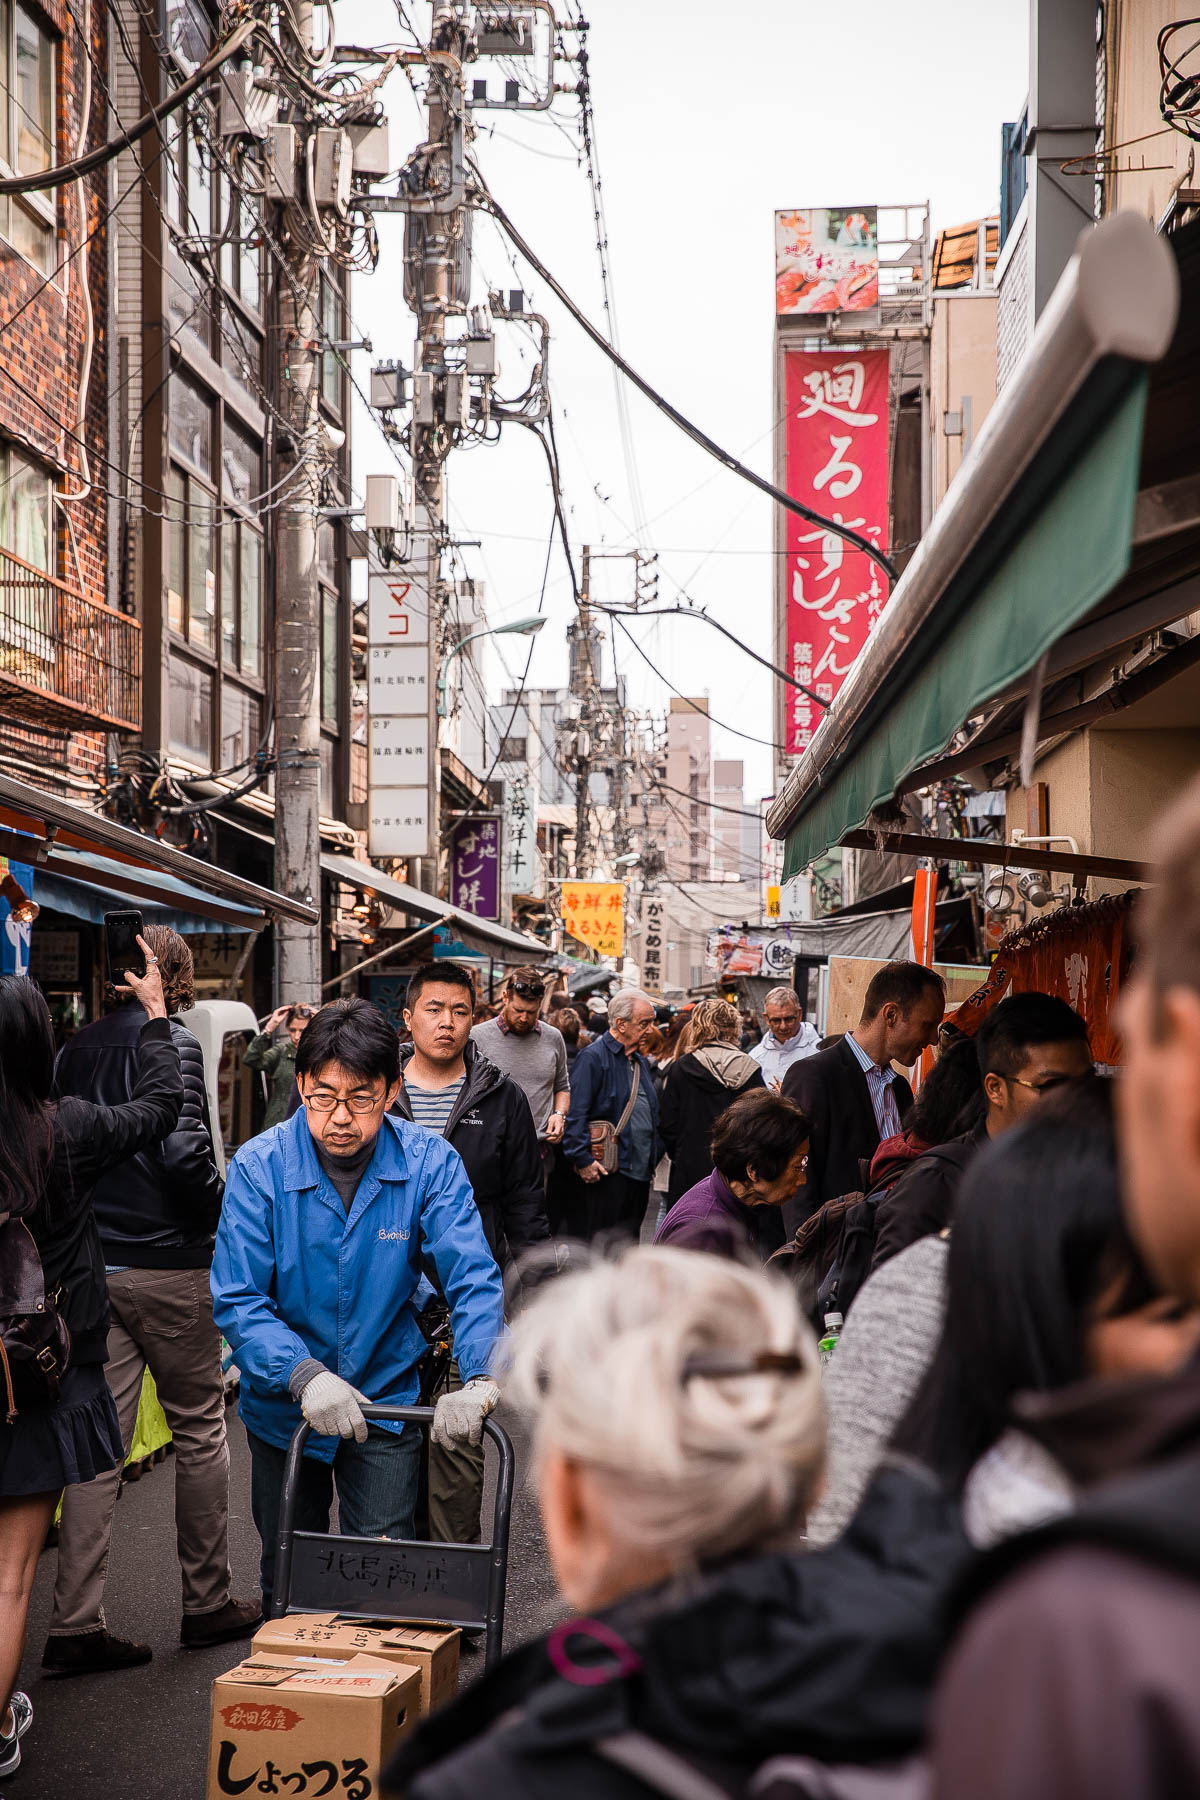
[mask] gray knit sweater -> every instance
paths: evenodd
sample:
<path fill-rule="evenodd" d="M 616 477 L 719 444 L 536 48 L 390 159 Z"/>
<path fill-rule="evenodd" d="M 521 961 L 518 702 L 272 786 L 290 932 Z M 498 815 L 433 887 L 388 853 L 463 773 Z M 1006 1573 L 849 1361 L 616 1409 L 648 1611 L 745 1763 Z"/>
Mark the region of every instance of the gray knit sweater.
<path fill-rule="evenodd" d="M 918 1240 L 885 1263 L 862 1287 L 824 1373 L 829 1443 L 825 1492 L 808 1521 L 807 1534 L 810 1547 L 820 1547 L 839 1537 L 853 1515 L 933 1357 L 940 1338 L 946 1304 L 948 1233 Z"/>

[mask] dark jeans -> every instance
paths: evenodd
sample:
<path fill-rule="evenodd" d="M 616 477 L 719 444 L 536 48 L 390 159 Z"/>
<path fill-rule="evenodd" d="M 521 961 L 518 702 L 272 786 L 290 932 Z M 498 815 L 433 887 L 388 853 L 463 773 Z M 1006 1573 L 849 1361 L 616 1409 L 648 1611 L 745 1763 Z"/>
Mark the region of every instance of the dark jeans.
<path fill-rule="evenodd" d="M 576 1181 L 586 1197 L 586 1236 L 589 1241 L 600 1235 L 637 1242 L 649 1200 L 649 1180 L 636 1181 L 618 1171 L 589 1184 L 576 1175 Z"/>
<path fill-rule="evenodd" d="M 366 1442 L 359 1444 L 353 1438 L 341 1440 L 332 1465 L 305 1456 L 302 1460 L 294 1513 L 294 1529 L 317 1533 L 328 1533 L 335 1478 L 337 1489 L 340 1532 L 348 1535 L 412 1539 L 421 1457 L 421 1433 L 409 1424 L 401 1435 L 371 1424 Z M 260 1568 L 264 1613 L 269 1613 L 272 1595 L 282 1489 L 287 1452 L 247 1432 L 252 1459 L 251 1482 L 252 1516 L 261 1541 Z"/>

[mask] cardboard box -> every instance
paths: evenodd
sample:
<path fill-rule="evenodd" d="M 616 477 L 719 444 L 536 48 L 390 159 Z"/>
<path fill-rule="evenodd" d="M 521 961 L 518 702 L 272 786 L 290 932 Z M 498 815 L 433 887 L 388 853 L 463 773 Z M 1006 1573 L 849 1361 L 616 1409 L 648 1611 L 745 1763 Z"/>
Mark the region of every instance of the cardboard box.
<path fill-rule="evenodd" d="M 367 1620 L 331 1613 L 293 1614 L 265 1622 L 254 1635 L 251 1652 L 297 1657 L 341 1659 L 361 1653 L 419 1670 L 421 1678 L 420 1709 L 423 1714 L 447 1704 L 457 1694 L 460 1642 L 460 1631 L 456 1628 L 400 1624 L 383 1620 Z"/>
<path fill-rule="evenodd" d="M 330 1664 L 254 1654 L 214 1682 L 207 1793 L 207 1800 L 251 1792 L 328 1793 L 340 1800 L 369 1800 L 378 1794 L 380 1773 L 419 1714 L 419 1671 L 362 1654 Z"/>

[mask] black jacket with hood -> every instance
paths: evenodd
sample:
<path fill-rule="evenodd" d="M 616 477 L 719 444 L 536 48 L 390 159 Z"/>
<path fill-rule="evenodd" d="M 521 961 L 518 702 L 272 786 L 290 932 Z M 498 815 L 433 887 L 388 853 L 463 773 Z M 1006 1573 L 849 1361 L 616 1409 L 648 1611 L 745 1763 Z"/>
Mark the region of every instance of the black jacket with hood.
<path fill-rule="evenodd" d="M 551 1237 L 546 1214 L 543 1166 L 530 1106 L 524 1091 L 482 1053 L 469 1038 L 464 1051 L 466 1076 L 443 1135 L 463 1160 L 492 1254 L 502 1266 L 533 1245 Z M 411 1107 L 403 1085 L 392 1111 L 412 1121 Z M 401 1073 L 406 1070 L 414 1051 L 411 1043 L 401 1047 Z"/>
<path fill-rule="evenodd" d="M 183 1106 L 174 1129 L 100 1176 L 91 1195 L 107 1263 L 142 1269 L 207 1268 L 211 1263 L 224 1186 L 214 1157 L 201 1045 L 178 1019 L 169 1020 L 170 1036 L 178 1053 L 183 1081 Z M 55 1079 L 58 1093 L 116 1108 L 130 1101 L 139 1078 L 139 1036 L 147 1019 L 142 1005 L 131 1000 L 70 1038 L 56 1060 Z"/>
<path fill-rule="evenodd" d="M 183 1097 L 179 1055 L 167 1020 L 147 1020 L 140 1006 L 141 1022 L 134 1044 L 135 1064 L 130 1096 L 121 1104 L 107 1106 L 68 1096 L 56 1104 L 53 1129 L 53 1167 L 46 1199 L 27 1220 L 41 1258 L 47 1291 L 63 1290 L 60 1308 L 72 1337 L 72 1365 L 106 1362 L 109 1314 L 105 1262 L 90 1196 L 99 1177 L 173 1131 Z"/>
<path fill-rule="evenodd" d="M 712 1172 L 711 1141 L 714 1124 L 735 1098 L 748 1091 L 766 1086 L 759 1064 L 735 1046 L 719 1042 L 706 1045 L 668 1065 L 660 1098 L 659 1131 L 672 1162 L 667 1196 L 669 1206 Z"/>
<path fill-rule="evenodd" d="M 712 1780 L 736 1790 L 766 1758 L 791 1752 L 831 1763 L 886 1764 L 909 1756 L 923 1741 L 928 1702 L 942 1642 L 939 1620 L 944 1595 L 970 1553 L 953 1504 L 917 1473 L 891 1466 L 879 1472 L 846 1536 L 823 1552 L 764 1555 L 731 1562 L 706 1574 L 688 1592 L 641 1595 L 602 1614 L 603 1623 L 629 1647 L 620 1664 L 587 1633 L 557 1633 L 517 1651 L 405 1741 L 387 1774 L 386 1791 L 418 1800 L 644 1800 L 648 1790 L 637 1778 L 593 1752 L 595 1742 L 633 1731 L 672 1748 Z M 582 1682 L 558 1672 L 565 1660 L 586 1673 Z"/>

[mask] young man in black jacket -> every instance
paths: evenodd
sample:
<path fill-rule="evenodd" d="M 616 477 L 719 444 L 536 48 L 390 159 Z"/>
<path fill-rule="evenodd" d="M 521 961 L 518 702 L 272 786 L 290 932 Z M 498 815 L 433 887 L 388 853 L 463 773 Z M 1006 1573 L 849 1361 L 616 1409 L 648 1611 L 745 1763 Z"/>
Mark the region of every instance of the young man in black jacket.
<path fill-rule="evenodd" d="M 184 1100 L 178 1123 L 170 1135 L 102 1175 L 91 1193 L 107 1270 L 111 1317 L 106 1374 L 117 1405 L 126 1452 L 132 1441 L 145 1368 L 153 1374 L 175 1445 L 177 1545 L 183 1584 L 182 1644 L 197 1649 L 248 1635 L 262 1618 L 260 1604 L 231 1598 L 228 1550 L 228 1457 L 219 1334 L 213 1322 L 209 1275 L 223 1186 L 214 1158 L 201 1048 L 195 1036 L 172 1016 L 169 1029 L 183 1068 Z M 151 1648 L 109 1635 L 102 1606 L 120 1470 L 116 1469 L 64 1492 L 54 1609 L 42 1667 L 61 1675 L 88 1673 L 149 1662 Z M 132 1001 L 78 1033 L 61 1052 L 55 1075 L 59 1093 L 117 1106 L 131 1099 L 138 1076 L 138 1042 L 146 1014 Z M 144 934 L 158 960 L 169 1016 L 194 1001 L 193 958 L 185 940 L 165 926 L 150 924 Z"/>
<path fill-rule="evenodd" d="M 445 1138 L 462 1158 L 491 1250 L 502 1267 L 550 1236 L 545 1206 L 542 1164 L 532 1112 L 524 1091 L 484 1056 L 470 1037 L 475 993 L 469 973 L 448 960 L 423 966 L 410 979 L 404 1016 L 413 1041 L 401 1049 L 402 1088 L 393 1110 Z M 482 1447 L 461 1441 L 450 1447 L 430 1444 L 429 1507 L 432 1537 L 445 1542 L 477 1542 L 483 1486 Z M 458 1386 L 457 1365 L 451 1364 L 447 1387 Z"/>

